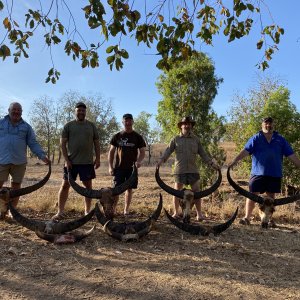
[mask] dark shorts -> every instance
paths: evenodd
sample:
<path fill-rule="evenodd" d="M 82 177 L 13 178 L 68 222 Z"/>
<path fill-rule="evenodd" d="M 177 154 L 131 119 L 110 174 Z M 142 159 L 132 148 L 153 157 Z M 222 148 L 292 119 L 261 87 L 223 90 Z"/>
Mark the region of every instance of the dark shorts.
<path fill-rule="evenodd" d="M 280 177 L 262 176 L 253 175 L 250 179 L 249 184 L 249 188 L 250 192 L 256 192 L 263 193 L 267 192 L 272 193 L 280 193 L 281 191 L 281 179 Z"/>
<path fill-rule="evenodd" d="M 186 185 L 192 185 L 200 179 L 200 175 L 197 173 L 186 173 L 182 174 L 174 174 L 174 178 L 176 183 L 180 183 Z"/>
<path fill-rule="evenodd" d="M 88 181 L 94 179 L 96 176 L 95 172 L 94 165 L 90 164 L 84 165 L 79 165 L 73 164 L 71 169 L 70 172 L 73 179 L 76 180 L 78 174 L 81 181 Z M 63 178 L 64 180 L 68 180 L 68 171 L 66 167 L 64 167 L 64 173 Z"/>
<path fill-rule="evenodd" d="M 130 178 L 130 177 L 132 173 L 133 169 L 114 169 L 114 173 L 113 184 L 114 187 L 120 185 Z M 131 187 L 132 189 L 136 189 L 138 185 L 138 178 L 132 185 Z"/>

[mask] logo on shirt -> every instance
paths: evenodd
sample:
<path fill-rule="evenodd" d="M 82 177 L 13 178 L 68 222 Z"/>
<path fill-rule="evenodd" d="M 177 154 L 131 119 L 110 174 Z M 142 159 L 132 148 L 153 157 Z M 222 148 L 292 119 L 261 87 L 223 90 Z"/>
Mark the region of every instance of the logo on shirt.
<path fill-rule="evenodd" d="M 123 140 L 122 137 L 118 143 L 120 147 L 134 147 L 135 145 L 134 143 L 130 143 L 128 142 L 128 138 L 124 138 Z"/>

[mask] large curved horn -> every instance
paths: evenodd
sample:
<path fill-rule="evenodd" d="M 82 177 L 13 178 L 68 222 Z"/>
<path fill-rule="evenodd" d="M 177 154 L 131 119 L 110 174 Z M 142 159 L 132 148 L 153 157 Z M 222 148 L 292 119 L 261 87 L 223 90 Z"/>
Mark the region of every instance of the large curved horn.
<path fill-rule="evenodd" d="M 133 240 L 137 240 L 138 239 L 138 235 L 136 233 L 132 234 L 128 235 L 130 234 L 125 235 L 125 234 L 114 231 L 110 229 L 110 223 L 114 222 L 110 220 L 106 222 L 103 227 L 103 231 L 110 236 L 118 240 L 123 241 Z"/>
<path fill-rule="evenodd" d="M 239 210 L 238 206 L 235 212 L 231 217 L 230 219 L 225 222 L 226 223 L 216 225 L 212 227 L 212 232 L 214 235 L 218 235 L 222 233 L 224 231 L 230 227 L 236 218 L 238 213 L 238 208 Z"/>
<path fill-rule="evenodd" d="M 148 219 L 142 222 L 136 222 L 136 225 L 135 223 L 134 227 L 139 237 L 140 238 L 148 234 L 151 230 L 154 223 L 156 222 L 160 215 L 162 208 L 163 203 L 162 199 L 162 195 L 160 193 L 160 199 L 158 205 L 156 209 Z"/>
<path fill-rule="evenodd" d="M 159 186 L 165 191 L 169 194 L 170 194 L 178 198 L 184 199 L 184 191 L 180 190 L 177 190 L 171 187 L 164 183 L 160 177 L 159 172 L 159 167 L 157 167 L 156 170 L 155 174 L 155 178 Z"/>
<path fill-rule="evenodd" d="M 80 227 L 87 223 L 94 215 L 94 209 L 88 214 L 81 218 L 68 222 L 58 222 L 53 220 L 45 221 L 32 220 L 27 218 L 18 212 L 18 210 L 10 203 L 8 203 L 9 209 L 13 217 L 19 224 L 28 229 L 37 232 L 42 232 L 54 234 L 60 234 L 71 231 Z"/>
<path fill-rule="evenodd" d="M 102 226 L 103 226 L 109 221 L 106 217 L 101 211 L 97 202 L 95 205 L 95 214 L 97 219 Z"/>
<path fill-rule="evenodd" d="M 68 179 L 70 184 L 75 191 L 81 195 L 89 198 L 100 199 L 102 198 L 102 192 L 100 188 L 100 190 L 88 189 L 81 186 L 76 183 L 72 177 L 69 171 L 68 175 Z M 133 171 L 130 177 L 130 178 L 120 185 L 113 188 L 111 188 L 112 194 L 112 196 L 115 196 L 121 194 L 131 187 L 137 179 L 137 169 L 135 164 L 134 163 L 133 170 Z"/>
<path fill-rule="evenodd" d="M 236 217 L 238 212 L 238 207 L 235 212 L 228 221 L 225 222 L 225 223 L 213 226 L 209 226 L 193 225 L 186 223 L 181 222 L 174 218 L 168 213 L 166 209 L 164 209 L 166 215 L 171 222 L 173 224 L 177 227 L 182 230 L 190 233 L 194 235 L 198 235 L 207 236 L 211 234 L 218 235 L 222 233 L 224 231 L 229 228 L 234 221 Z"/>
<path fill-rule="evenodd" d="M 247 191 L 242 188 L 233 181 L 230 175 L 230 168 L 228 168 L 227 173 L 227 177 L 228 181 L 230 184 L 237 192 L 253 201 L 259 203 L 259 204 L 263 204 L 264 202 L 264 198 Z M 300 199 L 300 194 L 296 195 L 295 195 L 287 197 L 274 199 L 273 205 L 276 206 L 288 204 L 296 201 Z"/>
<path fill-rule="evenodd" d="M 65 234 L 50 234 L 42 232 L 36 231 L 38 232 L 35 232 L 37 236 L 52 243 L 57 244 L 65 244 L 72 243 L 80 241 L 90 235 L 94 230 L 96 226 L 95 224 L 91 229 L 85 232 L 73 232 Z"/>
<path fill-rule="evenodd" d="M 221 169 L 218 169 L 218 177 L 215 183 L 210 187 L 208 189 L 197 192 L 194 192 L 194 199 L 199 199 L 207 196 L 213 193 L 220 185 L 222 181 L 222 178 Z"/>
<path fill-rule="evenodd" d="M 295 195 L 287 197 L 282 198 L 274 199 L 274 206 L 276 206 L 288 204 L 296 201 L 300 199 L 300 194 L 296 195 Z"/>
<path fill-rule="evenodd" d="M 141 222 L 121 223 L 117 223 L 107 219 L 104 215 L 99 208 L 98 203 L 96 204 L 95 209 L 95 214 L 99 222 L 103 227 L 103 231 L 112 237 L 121 241 L 137 240 L 142 237 L 148 234 L 151 230 L 153 224 L 158 218 L 161 212 L 162 208 L 162 196 L 160 193 L 160 200 L 156 209 L 150 217 L 146 220 Z"/>
<path fill-rule="evenodd" d="M 26 187 L 14 190 L 12 188 L 9 192 L 9 197 L 12 198 L 18 197 L 23 195 L 28 194 L 39 189 L 40 188 L 49 180 L 51 173 L 51 163 L 49 163 L 48 166 L 48 172 L 44 178 L 42 180 L 35 184 L 31 186 Z"/>
<path fill-rule="evenodd" d="M 128 189 L 130 189 L 132 185 L 136 182 L 138 173 L 137 172 L 137 168 L 135 163 L 133 166 L 133 171 L 130 177 L 130 178 L 120 185 L 113 188 L 112 191 L 112 195 L 115 196 L 119 195 L 123 193 Z"/>
<path fill-rule="evenodd" d="M 256 202 L 262 205 L 264 202 L 264 198 L 258 195 L 252 193 L 246 190 L 241 187 L 236 183 L 233 180 L 230 175 L 230 168 L 228 168 L 227 171 L 227 178 L 230 185 L 240 194 L 255 202 Z"/>
<path fill-rule="evenodd" d="M 180 190 L 177 190 L 165 184 L 160 177 L 159 172 L 159 167 L 156 168 L 155 177 L 157 182 L 160 187 L 168 193 L 176 197 L 183 199 L 184 197 L 184 191 Z M 218 177 L 216 181 L 212 186 L 205 190 L 197 192 L 194 193 L 194 199 L 199 199 L 209 195 L 215 191 L 220 185 L 222 180 L 222 176 L 221 171 L 222 170 L 218 169 Z"/>

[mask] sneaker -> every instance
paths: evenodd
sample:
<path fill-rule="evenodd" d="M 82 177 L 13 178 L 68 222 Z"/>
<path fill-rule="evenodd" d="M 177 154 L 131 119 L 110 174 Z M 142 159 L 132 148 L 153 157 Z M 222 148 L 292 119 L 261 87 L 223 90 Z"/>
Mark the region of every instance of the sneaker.
<path fill-rule="evenodd" d="M 246 218 L 245 217 L 241 219 L 240 218 L 239 224 L 244 225 L 250 225 L 250 221 Z"/>

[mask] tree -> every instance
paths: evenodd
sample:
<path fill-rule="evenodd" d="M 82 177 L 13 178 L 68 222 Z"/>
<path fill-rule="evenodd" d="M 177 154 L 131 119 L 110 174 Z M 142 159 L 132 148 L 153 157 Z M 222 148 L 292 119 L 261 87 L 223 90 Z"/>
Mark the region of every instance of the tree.
<path fill-rule="evenodd" d="M 115 132 L 119 130 L 119 126 L 116 119 L 110 100 L 106 100 L 99 94 L 93 94 L 85 95 L 73 90 L 64 93 L 59 102 L 64 104 L 61 107 L 63 124 L 70 121 L 74 119 L 74 112 L 75 104 L 80 101 L 84 102 L 87 107 L 87 113 L 86 118 L 96 124 L 99 133 L 100 139 L 100 147 L 101 151 L 106 151 L 110 138 Z"/>
<path fill-rule="evenodd" d="M 4 110 L 2 106 L 0 106 L 0 118 L 3 118 L 5 115 Z"/>
<path fill-rule="evenodd" d="M 297 110 L 295 105 L 290 100 L 290 92 L 277 78 L 264 78 L 259 81 L 256 87 L 250 89 L 248 97 L 236 96 L 234 103 L 230 110 L 231 121 L 228 127 L 229 134 L 233 139 L 237 146 L 238 152 L 242 149 L 249 138 L 261 129 L 262 118 L 266 116 L 271 116 L 274 118 L 275 130 L 285 137 L 291 145 L 296 153 L 299 153 L 300 147 L 300 114 Z M 298 179 L 300 175 L 300 171 L 288 160 L 284 160 L 284 167 L 283 184 L 287 184 L 298 185 Z M 249 173 L 250 167 L 250 159 L 242 161 L 242 172 Z"/>
<path fill-rule="evenodd" d="M 174 136 L 178 134 L 177 122 L 183 117 L 189 115 L 193 117 L 196 123 L 194 127 L 194 132 L 200 139 L 206 151 L 209 151 L 221 164 L 225 159 L 223 150 L 218 148 L 218 144 L 225 131 L 223 123 L 225 118 L 218 117 L 211 107 L 214 99 L 217 93 L 217 89 L 222 80 L 215 75 L 215 69 L 213 64 L 209 57 L 202 53 L 196 53 L 189 61 L 177 63 L 173 66 L 171 70 L 164 72 L 160 77 L 157 83 L 158 89 L 163 98 L 158 105 L 158 113 L 156 118 L 158 122 L 162 127 L 162 135 L 165 141 L 169 141 Z M 205 164 L 199 161 L 199 166 L 202 180 L 201 185 L 204 186 L 211 177 Z"/>
<path fill-rule="evenodd" d="M 151 148 L 153 144 L 158 142 L 160 138 L 159 139 L 159 135 L 160 131 L 156 128 L 152 129 L 149 123 L 149 119 L 153 116 L 150 114 L 144 111 L 142 111 L 135 119 L 134 125 L 134 129 L 140 134 L 142 135 L 145 140 L 148 149 L 147 149 L 149 154 L 148 159 L 148 164 L 150 164 L 152 154 L 151 150 L 153 149 Z"/>
<path fill-rule="evenodd" d="M 31 124 L 36 133 L 38 140 L 44 148 L 46 148 L 48 153 L 48 157 L 52 157 L 52 161 L 54 161 L 55 156 L 58 152 L 58 164 L 60 161 L 61 156 L 60 141 L 62 127 L 68 122 L 74 119 L 75 105 L 77 102 L 82 101 L 87 105 L 87 119 L 95 123 L 99 133 L 100 141 L 100 147 L 101 151 L 106 151 L 109 140 L 114 133 L 119 130 L 119 126 L 116 120 L 110 101 L 106 101 L 99 95 L 83 95 L 78 92 L 72 90 L 63 94 L 63 96 L 57 101 L 55 101 L 48 96 L 43 96 L 35 100 L 34 101 L 29 114 Z"/>
<path fill-rule="evenodd" d="M 229 5 L 224 5 L 223 1 L 202 0 L 196 1 L 179 1 L 173 0 L 153 1 L 115 0 L 102 1 L 98 0 L 86 0 L 83 9 L 81 4 L 69 0 L 60 1 L 37 1 L 36 6 L 32 4 L 28 7 L 19 3 L 16 9 L 14 0 L 0 1 L 0 8 L 4 33 L 0 41 L 0 56 L 3 60 L 12 55 L 16 64 L 22 58 L 28 58 L 30 46 L 34 37 L 39 39 L 39 33 L 48 47 L 53 63 L 45 82 L 56 83 L 61 73 L 55 66 L 55 60 L 52 56 L 53 46 L 61 45 L 61 49 L 74 60 L 80 59 L 83 68 L 88 67 L 94 68 L 99 66 L 99 52 L 106 44 L 107 62 L 110 67 L 119 70 L 123 67 L 123 60 L 129 58 L 129 52 L 121 46 L 125 36 L 133 37 L 140 44 L 144 44 L 149 48 L 156 47 L 157 54 L 161 58 L 157 64 L 158 68 L 167 70 L 172 66 L 174 61 L 185 60 L 194 53 L 197 43 L 213 44 L 213 37 L 220 33 L 227 37 L 228 42 L 247 36 L 255 25 L 262 29 L 256 45 L 258 50 L 264 50 L 263 58 L 259 64 L 260 68 L 264 69 L 268 67 L 268 63 L 276 49 L 285 30 L 273 22 L 271 15 L 271 25 L 264 25 L 263 17 L 269 14 L 269 9 L 263 0 L 231 0 Z M 85 41 L 83 32 L 89 29 L 96 32 L 92 41 Z M 86 19 L 86 23 L 80 22 L 80 18 Z M 22 10 L 25 18 L 19 17 Z"/>
<path fill-rule="evenodd" d="M 34 100 L 32 107 L 29 114 L 30 122 L 36 133 L 37 139 L 43 148 L 47 149 L 47 154 L 50 159 L 52 154 L 52 161 L 54 161 L 55 153 L 59 153 L 59 144 L 61 124 L 61 114 L 58 108 L 58 104 L 52 99 L 47 96 L 42 96 L 39 98 Z"/>

